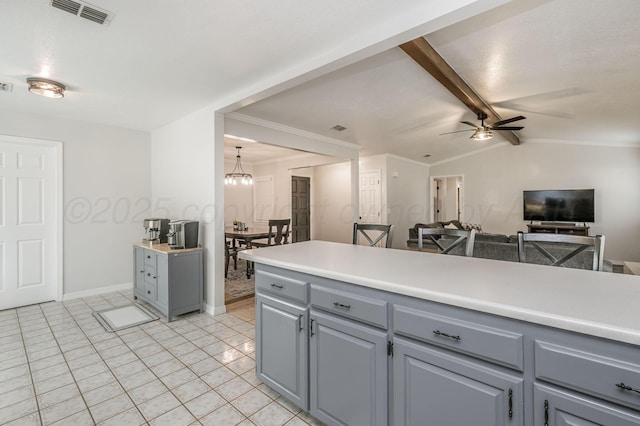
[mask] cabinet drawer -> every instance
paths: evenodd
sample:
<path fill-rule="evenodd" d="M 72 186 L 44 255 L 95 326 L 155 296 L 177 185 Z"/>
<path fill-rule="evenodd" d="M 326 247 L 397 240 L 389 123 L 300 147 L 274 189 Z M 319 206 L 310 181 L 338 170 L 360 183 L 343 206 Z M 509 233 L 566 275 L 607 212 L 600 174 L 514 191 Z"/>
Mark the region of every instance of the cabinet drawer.
<path fill-rule="evenodd" d="M 307 291 L 307 283 L 280 275 L 275 274 L 258 270 L 256 271 L 255 280 L 256 289 L 266 291 L 273 294 L 277 294 L 300 302 L 306 304 L 308 300 Z"/>
<path fill-rule="evenodd" d="M 564 386 L 568 388 L 592 395 L 640 410 L 640 355 L 637 359 L 638 362 L 630 362 L 602 354 L 586 352 L 563 346 L 553 344 L 542 341 L 535 341 L 535 377 Z M 628 386 L 632 389 L 624 389 Z"/>
<path fill-rule="evenodd" d="M 149 265 L 145 265 L 144 272 L 144 277 L 145 281 L 155 283 L 156 277 L 157 276 L 156 267 L 154 266 Z"/>
<path fill-rule="evenodd" d="M 523 372 L 523 335 L 510 331 L 487 326 L 418 310 L 399 305 L 394 305 L 393 312 L 394 333 L 400 335 L 445 347 L 512 368 Z"/>
<path fill-rule="evenodd" d="M 144 261 L 145 265 L 151 266 L 155 268 L 156 264 L 156 256 L 154 252 L 150 250 L 145 249 L 144 252 Z"/>
<path fill-rule="evenodd" d="M 144 297 L 147 299 L 151 301 L 155 301 L 156 299 L 156 285 L 155 283 L 145 282 L 144 289 Z"/>
<path fill-rule="evenodd" d="M 312 306 L 320 308 L 338 315 L 358 320 L 386 329 L 387 327 L 387 302 L 337 290 L 311 284 L 310 297 Z"/>

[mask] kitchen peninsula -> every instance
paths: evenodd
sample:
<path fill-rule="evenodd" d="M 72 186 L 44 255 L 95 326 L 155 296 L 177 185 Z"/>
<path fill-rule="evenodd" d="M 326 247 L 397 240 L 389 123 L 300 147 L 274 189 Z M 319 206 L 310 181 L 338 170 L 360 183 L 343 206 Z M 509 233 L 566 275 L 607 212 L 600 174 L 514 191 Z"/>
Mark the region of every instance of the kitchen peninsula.
<path fill-rule="evenodd" d="M 242 252 L 239 257 L 256 262 L 256 368 L 259 379 L 326 424 L 370 425 L 407 424 L 540 425 L 566 424 L 572 418 L 587 419 L 595 424 L 640 425 L 640 283 L 638 277 L 625 275 L 324 242 L 312 241 Z"/>

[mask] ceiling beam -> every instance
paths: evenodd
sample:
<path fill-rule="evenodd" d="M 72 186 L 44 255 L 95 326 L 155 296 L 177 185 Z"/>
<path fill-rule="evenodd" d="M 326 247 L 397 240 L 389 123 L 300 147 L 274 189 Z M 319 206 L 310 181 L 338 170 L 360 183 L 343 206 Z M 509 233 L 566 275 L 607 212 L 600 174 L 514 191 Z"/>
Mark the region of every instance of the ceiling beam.
<path fill-rule="evenodd" d="M 438 81 L 449 91 L 455 96 L 466 106 L 477 115 L 481 113 L 486 114 L 490 123 L 503 120 L 485 100 L 480 97 L 455 71 L 438 53 L 422 36 L 411 41 L 405 43 L 399 46 L 407 54 Z M 499 133 L 513 145 L 520 145 L 519 137 L 512 131 L 503 131 Z"/>

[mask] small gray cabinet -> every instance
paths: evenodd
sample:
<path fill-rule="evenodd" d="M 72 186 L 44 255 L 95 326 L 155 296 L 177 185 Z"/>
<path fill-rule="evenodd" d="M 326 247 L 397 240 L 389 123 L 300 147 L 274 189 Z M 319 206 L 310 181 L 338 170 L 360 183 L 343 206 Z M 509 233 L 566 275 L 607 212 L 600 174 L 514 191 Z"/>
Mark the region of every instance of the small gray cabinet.
<path fill-rule="evenodd" d="M 144 259 L 145 253 L 145 249 L 141 247 L 134 247 L 134 287 L 134 292 L 136 299 L 138 295 L 144 294 L 145 278 L 145 264 Z"/>
<path fill-rule="evenodd" d="M 287 300 L 258 292 L 256 296 L 256 372 L 258 377 L 269 386 L 302 408 L 308 411 L 308 374 L 307 309 L 303 306 Z"/>
<path fill-rule="evenodd" d="M 437 349 L 429 345 L 416 343 L 402 338 L 394 338 L 393 366 L 394 380 L 393 386 L 394 425 L 434 425 L 519 426 L 523 425 L 523 378 L 509 373 L 477 363 L 450 352 Z"/>
<path fill-rule="evenodd" d="M 134 258 L 134 297 L 151 305 L 171 321 L 175 316 L 196 310 L 203 311 L 203 269 L 202 250 L 174 251 L 164 251 L 134 246 L 133 252 Z"/>
<path fill-rule="evenodd" d="M 387 333 L 369 326 L 335 316 L 312 310 L 310 316 L 310 383 L 311 415 L 329 425 L 341 425 L 358 426 L 387 424 Z"/>

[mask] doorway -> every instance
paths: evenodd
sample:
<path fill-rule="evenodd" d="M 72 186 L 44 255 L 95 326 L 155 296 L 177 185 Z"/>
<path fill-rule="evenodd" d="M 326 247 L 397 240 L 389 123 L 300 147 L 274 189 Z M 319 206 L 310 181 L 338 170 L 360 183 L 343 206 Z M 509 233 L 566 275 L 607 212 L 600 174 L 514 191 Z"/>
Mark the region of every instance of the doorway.
<path fill-rule="evenodd" d="M 381 212 L 382 208 L 381 185 L 381 173 L 380 169 L 375 171 L 365 172 L 360 172 L 360 183 L 359 187 L 360 195 L 360 214 L 359 218 L 361 223 L 378 224 L 382 224 L 382 219 Z"/>
<path fill-rule="evenodd" d="M 292 219 L 292 232 L 291 241 L 292 243 L 310 240 L 310 177 L 291 176 L 291 197 Z"/>
<path fill-rule="evenodd" d="M 56 142 L 39 141 L 21 138 L 7 137 L 0 137 L 0 310 L 62 299 L 62 216 L 61 212 L 62 198 L 62 175 L 61 144 Z"/>
<path fill-rule="evenodd" d="M 448 176 L 432 176 L 430 187 L 431 191 L 430 204 L 431 222 L 456 220 L 461 221 L 464 216 L 464 175 L 450 175 Z"/>

